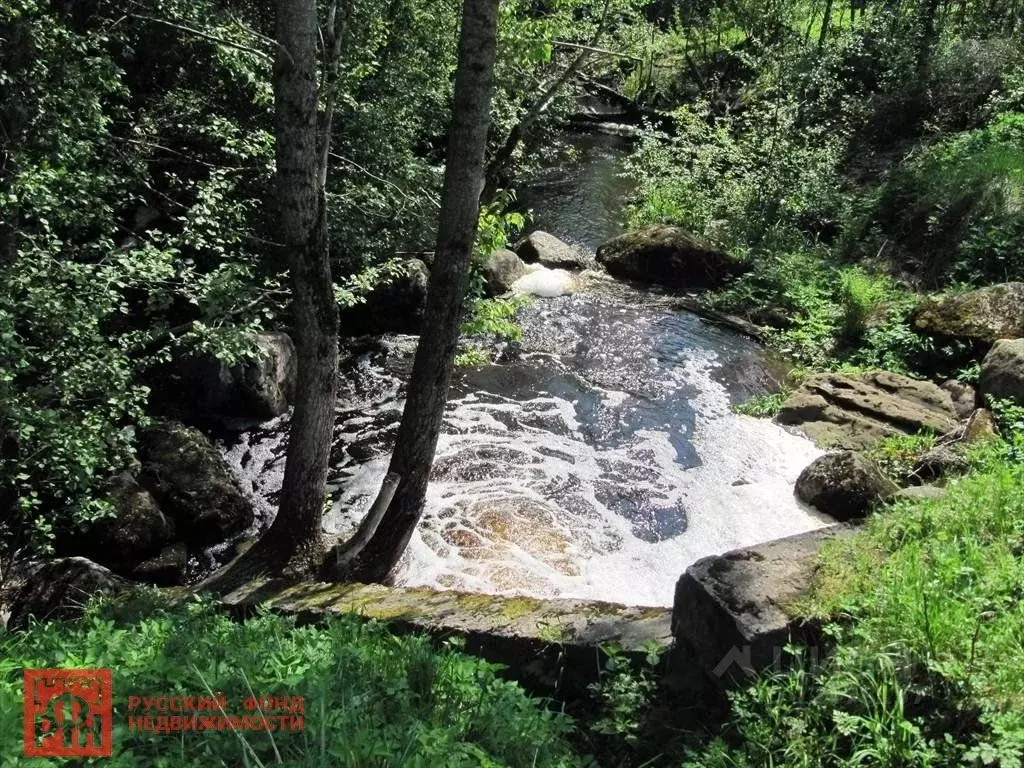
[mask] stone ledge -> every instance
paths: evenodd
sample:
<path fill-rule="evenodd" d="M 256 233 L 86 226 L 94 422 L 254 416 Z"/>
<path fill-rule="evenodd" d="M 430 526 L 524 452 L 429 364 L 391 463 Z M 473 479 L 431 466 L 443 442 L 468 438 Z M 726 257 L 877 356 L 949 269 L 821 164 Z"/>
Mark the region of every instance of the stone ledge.
<path fill-rule="evenodd" d="M 672 647 L 671 609 L 639 607 L 592 601 L 498 596 L 417 588 L 402 588 L 377 585 L 320 583 L 289 585 L 275 580 L 251 584 L 220 599 L 227 607 L 243 612 L 261 604 L 275 611 L 296 616 L 305 621 L 317 621 L 332 615 L 351 614 L 387 622 L 398 631 L 421 632 L 440 638 L 455 636 L 465 638 L 467 652 L 508 667 L 508 675 L 534 690 L 565 695 L 583 695 L 588 684 L 596 680 L 599 667 L 599 645 L 613 643 L 639 661 L 653 645 L 667 651 Z"/>
<path fill-rule="evenodd" d="M 673 616 L 673 632 L 682 649 L 713 677 L 726 684 L 777 664 L 783 647 L 793 640 L 804 639 L 786 607 L 803 594 L 811 583 L 817 564 L 817 557 L 824 542 L 854 533 L 855 528 L 836 524 L 821 529 L 702 559 L 689 568 L 677 583 Z"/>

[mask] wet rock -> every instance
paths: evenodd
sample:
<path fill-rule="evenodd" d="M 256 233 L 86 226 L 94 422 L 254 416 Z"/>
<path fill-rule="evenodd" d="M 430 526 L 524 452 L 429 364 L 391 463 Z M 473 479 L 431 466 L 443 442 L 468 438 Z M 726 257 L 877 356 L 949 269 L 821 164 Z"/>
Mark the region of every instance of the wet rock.
<path fill-rule="evenodd" d="M 924 299 L 916 309 L 913 316 L 914 328 L 927 335 L 991 343 L 999 339 L 1008 339 L 1024 337 L 1024 287 L 1023 282 L 1010 282 L 963 293 Z"/>
<path fill-rule="evenodd" d="M 841 522 L 866 516 L 874 505 L 892 497 L 900 489 L 886 477 L 874 463 L 860 454 L 852 451 L 842 451 L 821 456 L 803 470 L 796 482 L 795 491 L 798 498 Z"/>
<path fill-rule="evenodd" d="M 941 388 L 949 394 L 952 402 L 957 419 L 965 419 L 971 416 L 977 404 L 977 393 L 974 387 L 954 379 L 950 379 L 940 384 Z"/>
<path fill-rule="evenodd" d="M 922 455 L 914 469 L 914 475 L 924 481 L 929 482 L 951 475 L 965 473 L 969 468 L 969 464 L 960 451 L 950 445 L 942 445 L 931 449 Z"/>
<path fill-rule="evenodd" d="M 783 646 L 800 640 L 802 627 L 787 608 L 808 589 L 817 569 L 818 554 L 825 541 L 850 534 L 853 530 L 845 526 L 834 526 L 703 559 L 688 568 L 677 584 L 673 612 L 673 633 L 678 643 L 691 652 L 707 674 L 725 685 L 781 663 Z"/>
<path fill-rule="evenodd" d="M 40 621 L 53 620 L 69 620 L 80 616 L 90 597 L 99 593 L 114 594 L 125 590 L 129 585 L 128 581 L 117 576 L 107 569 L 84 557 L 68 557 L 47 561 L 34 567 L 22 586 L 12 600 L 8 628 L 19 629 L 27 626 L 30 616 Z"/>
<path fill-rule="evenodd" d="M 516 244 L 515 251 L 524 263 L 538 263 L 550 269 L 582 270 L 592 265 L 592 260 L 589 255 L 577 248 L 566 243 L 546 232 L 536 231 Z"/>
<path fill-rule="evenodd" d="M 811 377 L 785 402 L 776 420 L 780 424 L 798 427 L 820 446 L 859 450 L 870 448 L 881 438 L 898 434 L 915 434 L 926 429 L 941 434 L 955 426 L 955 409 L 949 393 L 934 384 L 883 371 L 848 375 L 829 373 Z"/>
<path fill-rule="evenodd" d="M 286 412 L 294 387 L 296 372 L 295 350 L 291 338 L 281 331 L 255 334 L 254 340 L 258 351 L 254 359 L 231 366 L 210 356 L 200 355 L 186 355 L 176 359 L 165 369 L 162 380 L 153 383 L 158 400 L 164 400 L 188 414 L 203 417 L 227 416 L 267 420 Z"/>
<path fill-rule="evenodd" d="M 140 458 L 142 462 L 142 482 L 151 490 L 164 511 L 174 518 L 180 538 L 191 546 L 202 546 L 217 543 L 248 527 L 253 522 L 253 510 L 249 501 L 242 493 L 213 443 L 199 431 L 176 422 L 165 422 L 143 430 L 140 440 Z"/>
<path fill-rule="evenodd" d="M 392 333 L 418 333 L 422 325 L 429 279 L 429 269 L 421 259 L 407 259 L 402 264 L 403 272 L 385 283 L 378 285 L 367 295 L 364 303 L 342 309 L 340 315 L 340 331 L 343 336 L 353 336 Z"/>
<path fill-rule="evenodd" d="M 188 560 L 188 554 L 187 547 L 181 542 L 166 546 L 161 552 L 139 564 L 133 571 L 132 576 L 138 580 L 161 586 L 175 586 L 183 583 Z"/>
<path fill-rule="evenodd" d="M 509 292 L 516 280 L 526 274 L 526 266 L 517 254 L 509 250 L 500 249 L 491 253 L 484 265 L 483 269 L 488 295 L 493 296 L 498 296 Z"/>
<path fill-rule="evenodd" d="M 979 388 L 982 394 L 997 399 L 1008 399 L 1024 406 L 1024 337 L 1010 340 L 998 340 L 982 361 Z M 1024 323 L 1024 304 L 1020 304 L 1017 311 Z"/>
<path fill-rule="evenodd" d="M 721 286 L 728 280 L 745 272 L 746 268 L 734 258 L 690 232 L 676 227 L 656 226 L 622 235 L 600 246 L 597 251 L 597 259 L 612 275 L 645 283 L 653 283 L 680 290 L 712 289 Z"/>
<path fill-rule="evenodd" d="M 579 289 L 577 279 L 570 273 L 561 269 L 548 269 L 544 267 L 538 267 L 515 281 L 512 286 L 512 292 L 516 295 L 530 295 L 543 298 L 551 298 L 576 293 Z"/>

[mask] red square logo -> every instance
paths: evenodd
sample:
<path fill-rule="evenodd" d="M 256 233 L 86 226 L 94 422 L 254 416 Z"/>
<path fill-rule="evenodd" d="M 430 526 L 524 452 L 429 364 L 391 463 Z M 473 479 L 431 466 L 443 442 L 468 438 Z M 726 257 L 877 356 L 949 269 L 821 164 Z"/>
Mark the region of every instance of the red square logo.
<path fill-rule="evenodd" d="M 24 674 L 24 752 L 26 756 L 53 757 L 110 757 L 112 749 L 112 674 L 110 669 L 51 669 L 33 670 L 25 669 Z"/>

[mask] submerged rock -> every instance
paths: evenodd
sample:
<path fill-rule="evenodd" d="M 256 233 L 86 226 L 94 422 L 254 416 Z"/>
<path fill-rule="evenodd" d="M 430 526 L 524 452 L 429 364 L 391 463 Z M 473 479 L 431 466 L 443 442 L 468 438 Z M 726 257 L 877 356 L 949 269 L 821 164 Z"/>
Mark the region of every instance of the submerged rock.
<path fill-rule="evenodd" d="M 597 251 L 597 259 L 612 275 L 645 283 L 654 283 L 681 290 L 710 289 L 719 287 L 731 278 L 742 274 L 747 269 L 733 257 L 690 232 L 677 227 L 657 226 L 627 233 L 602 244 Z"/>
<path fill-rule="evenodd" d="M 799 427 L 821 447 L 860 450 L 872 447 L 879 439 L 898 434 L 915 434 L 926 429 L 942 435 L 955 425 L 956 413 L 949 393 L 934 384 L 887 372 L 881 371 L 847 375 L 830 373 L 811 377 L 786 400 L 777 418 L 779 424 Z"/>
<path fill-rule="evenodd" d="M 248 527 L 253 521 L 253 510 L 250 502 L 242 493 L 213 443 L 199 431 L 176 422 L 167 422 L 145 429 L 140 440 L 143 482 L 152 491 L 164 510 L 174 517 L 180 538 L 193 547 L 218 543 Z"/>
<path fill-rule="evenodd" d="M 1024 282 L 1010 282 L 967 292 L 925 299 L 918 305 L 913 317 L 914 326 L 919 332 L 929 335 L 990 343 L 1000 339 L 1024 337 Z"/>
<path fill-rule="evenodd" d="M 574 270 L 581 270 L 591 266 L 592 260 L 590 256 L 581 250 L 564 242 L 551 234 L 541 231 L 536 231 L 516 244 L 515 251 L 522 260 L 527 263 L 538 263 L 550 269 L 560 268 Z"/>
<path fill-rule="evenodd" d="M 528 272 L 526 266 L 517 254 L 509 250 L 499 249 L 492 252 L 484 264 L 483 269 L 487 291 L 490 296 L 499 296 L 510 291 L 515 281 Z"/>
<path fill-rule="evenodd" d="M 979 387 L 982 394 L 997 399 L 1006 399 L 1014 401 L 1019 405 L 1024 405 L 1024 337 L 1011 340 L 1003 340 L 997 341 L 982 362 Z M 1018 312 L 1024 319 L 1024 304 L 1018 306 Z"/>
<path fill-rule="evenodd" d="M 853 450 L 827 454 L 817 459 L 800 474 L 795 485 L 795 491 L 798 498 L 841 522 L 866 516 L 874 505 L 894 496 L 899 489 L 875 464 Z"/>

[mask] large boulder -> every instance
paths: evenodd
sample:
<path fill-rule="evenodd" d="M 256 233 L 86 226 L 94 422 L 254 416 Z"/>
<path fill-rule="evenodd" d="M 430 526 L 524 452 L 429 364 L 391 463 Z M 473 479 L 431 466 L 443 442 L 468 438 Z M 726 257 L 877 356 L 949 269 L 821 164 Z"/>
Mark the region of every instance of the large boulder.
<path fill-rule="evenodd" d="M 484 263 L 483 270 L 487 292 L 491 297 L 501 295 L 510 291 L 515 281 L 528 272 L 526 266 L 517 254 L 507 249 L 499 249 L 492 252 Z"/>
<path fill-rule="evenodd" d="M 914 327 L 921 333 L 934 336 L 990 343 L 1000 339 L 1024 337 L 1024 282 L 1012 282 L 987 287 L 972 291 L 926 299 L 919 304 L 913 315 Z"/>
<path fill-rule="evenodd" d="M 833 525 L 818 530 L 702 559 L 688 568 L 676 585 L 673 613 L 673 633 L 679 645 L 711 678 L 725 685 L 742 682 L 759 671 L 772 668 L 777 672 L 786 659 L 782 651 L 788 643 L 815 638 L 802 636 L 807 628 L 789 611 L 789 606 L 809 589 L 819 565 L 819 552 L 826 541 L 851 534 L 854 530 L 849 526 Z"/>
<path fill-rule="evenodd" d="M 153 493 L 163 510 L 174 517 L 179 539 L 192 546 L 202 546 L 217 543 L 247 528 L 254 521 L 253 507 L 237 485 L 213 443 L 199 431 L 176 422 L 158 423 L 143 431 L 139 441 L 142 466 L 142 481 Z"/>
<path fill-rule="evenodd" d="M 429 270 L 426 263 L 419 259 L 407 259 L 401 264 L 401 273 L 374 287 L 366 297 L 365 303 L 343 308 L 340 314 L 340 330 L 342 335 L 354 336 L 393 333 L 418 333 L 422 326 L 429 280 Z"/>
<path fill-rule="evenodd" d="M 823 455 L 806 467 L 797 479 L 795 491 L 798 498 L 841 522 L 866 516 L 874 505 L 892 497 L 899 491 L 898 486 L 886 477 L 875 464 L 860 454 L 852 451 L 843 451 Z"/>
<path fill-rule="evenodd" d="M 109 570 L 83 557 L 68 557 L 48 561 L 34 567 L 12 599 L 7 626 L 12 629 L 26 628 L 30 616 L 40 621 L 51 620 L 69 620 L 80 616 L 89 598 L 98 593 L 111 594 L 122 592 L 130 583 L 114 574 Z"/>
<path fill-rule="evenodd" d="M 611 275 L 646 283 L 654 283 L 683 291 L 715 288 L 745 271 L 745 267 L 734 258 L 690 232 L 672 226 L 657 226 L 623 234 L 601 245 L 597 251 L 597 259 Z"/>
<path fill-rule="evenodd" d="M 973 414 L 977 404 L 977 392 L 973 386 L 951 378 L 940 385 L 942 389 L 949 393 L 958 419 L 967 419 Z"/>
<path fill-rule="evenodd" d="M 60 549 L 76 554 L 84 554 L 119 573 L 129 573 L 135 566 L 159 552 L 166 545 L 175 539 L 175 522 L 162 511 L 154 496 L 128 472 L 116 477 L 108 498 L 114 508 L 115 516 L 101 520 L 91 526 L 85 535 L 62 543 Z"/>
<path fill-rule="evenodd" d="M 883 371 L 847 375 L 830 373 L 813 376 L 803 383 L 785 402 L 777 418 L 780 424 L 798 427 L 821 447 L 863 450 L 872 447 L 879 439 L 898 434 L 915 434 L 927 429 L 941 435 L 955 426 L 956 412 L 949 393 L 934 384 Z"/>
<path fill-rule="evenodd" d="M 294 387 L 296 372 L 295 348 L 291 338 L 283 332 L 266 332 L 255 335 L 256 356 L 236 365 L 229 365 L 209 355 L 189 354 L 178 357 L 171 362 L 154 386 L 158 399 L 172 403 L 179 409 L 200 417 L 237 417 L 269 419 L 286 412 Z"/>
<path fill-rule="evenodd" d="M 982 362 L 979 387 L 982 394 L 997 399 L 1008 399 L 1024 406 L 1024 338 L 997 341 Z M 1024 317 L 1024 304 L 1017 310 Z"/>
<path fill-rule="evenodd" d="M 527 263 L 538 263 L 548 268 L 553 269 L 559 268 L 573 270 L 585 269 L 593 263 L 590 256 L 580 249 L 566 243 L 546 232 L 536 231 L 516 244 L 515 251 L 522 260 Z"/>

